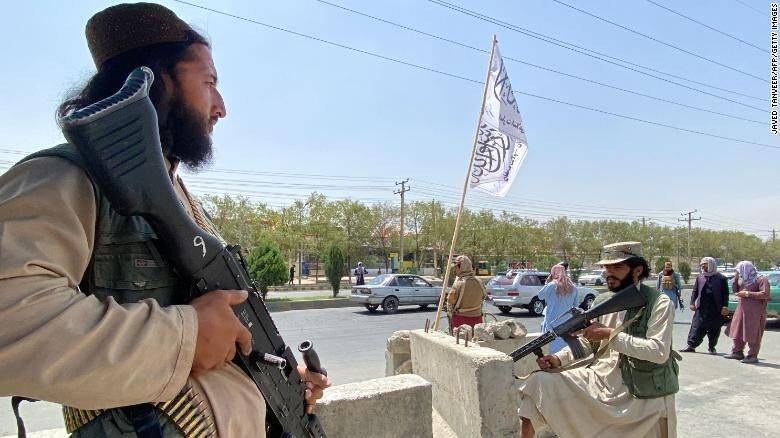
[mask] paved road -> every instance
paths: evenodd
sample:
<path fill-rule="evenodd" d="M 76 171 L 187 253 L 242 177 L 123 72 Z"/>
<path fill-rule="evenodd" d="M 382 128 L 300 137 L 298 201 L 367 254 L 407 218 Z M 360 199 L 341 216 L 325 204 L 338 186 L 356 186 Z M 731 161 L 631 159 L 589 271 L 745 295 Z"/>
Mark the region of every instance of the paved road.
<path fill-rule="evenodd" d="M 758 365 L 746 365 L 720 357 L 730 349 L 730 339 L 722 336 L 718 345 L 719 356 L 704 354 L 686 354 L 680 365 L 681 390 L 677 397 L 678 433 L 680 437 L 740 436 L 752 437 L 775 436 L 780 427 L 780 419 L 775 413 L 780 391 L 780 320 L 769 321 Z M 288 342 L 292 344 L 308 339 L 312 340 L 335 383 L 340 384 L 384 376 L 385 339 L 395 330 L 423 327 L 425 318 L 433 318 L 435 311 L 421 311 L 414 308 L 402 309 L 397 315 L 371 314 L 361 308 L 336 308 L 332 309 L 281 312 L 274 314 L 274 319 Z M 23 407 L 23 411 L 30 430 L 38 431 L 63 427 L 56 404 L 37 403 Z M 678 349 L 685 344 L 691 316 L 691 311 L 677 312 L 673 346 Z M 15 433 L 8 400 L 0 398 L 0 437 Z M 516 310 L 509 316 L 525 324 L 530 331 L 538 331 L 541 319 L 529 316 L 525 311 Z"/>

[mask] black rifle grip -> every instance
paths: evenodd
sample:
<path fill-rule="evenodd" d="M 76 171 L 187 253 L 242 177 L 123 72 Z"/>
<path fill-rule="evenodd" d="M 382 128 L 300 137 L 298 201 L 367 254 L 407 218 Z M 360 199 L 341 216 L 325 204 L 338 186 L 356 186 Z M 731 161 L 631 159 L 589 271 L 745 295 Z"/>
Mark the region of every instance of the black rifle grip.
<path fill-rule="evenodd" d="M 320 361 L 318 356 L 316 352 L 313 348 L 313 343 L 308 340 L 301 343 L 298 348 L 302 354 L 304 362 L 308 370 L 314 372 L 327 376 L 327 373 L 325 369 L 321 367 Z"/>

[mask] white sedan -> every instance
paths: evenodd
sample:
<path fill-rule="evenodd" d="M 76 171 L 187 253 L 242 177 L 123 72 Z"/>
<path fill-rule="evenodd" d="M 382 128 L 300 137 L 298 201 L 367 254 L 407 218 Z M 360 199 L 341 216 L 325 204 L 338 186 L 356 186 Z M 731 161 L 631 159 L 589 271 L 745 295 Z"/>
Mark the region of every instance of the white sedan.
<path fill-rule="evenodd" d="M 354 287 L 349 300 L 362 304 L 370 312 L 375 312 L 381 306 L 384 313 L 389 314 L 396 313 L 400 305 L 417 305 L 423 310 L 429 306 L 438 304 L 442 284 L 436 285 L 422 277 L 416 275 L 396 274 L 386 274 L 377 276 L 364 285 Z"/>

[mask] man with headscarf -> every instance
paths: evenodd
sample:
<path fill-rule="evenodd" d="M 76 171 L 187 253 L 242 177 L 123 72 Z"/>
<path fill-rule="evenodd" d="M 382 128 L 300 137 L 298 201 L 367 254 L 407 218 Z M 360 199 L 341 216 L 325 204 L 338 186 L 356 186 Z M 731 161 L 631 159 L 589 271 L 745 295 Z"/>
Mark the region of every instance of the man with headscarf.
<path fill-rule="evenodd" d="M 578 290 L 576 286 L 567 275 L 565 267 L 561 264 L 553 265 L 549 278 L 551 280 L 538 292 L 537 298 L 545 302 L 544 317 L 541 328 L 542 332 L 546 332 L 552 329 L 556 325 L 564 322 L 571 318 L 570 309 L 578 306 Z M 558 337 L 550 344 L 550 354 L 556 353 L 566 347 L 566 343 L 562 338 Z"/>
<path fill-rule="evenodd" d="M 667 295 L 675 306 L 681 308 L 683 305 L 681 297 L 682 287 L 681 279 L 679 274 L 673 270 L 671 261 L 667 260 L 664 264 L 664 268 L 658 275 L 656 288 Z"/>
<path fill-rule="evenodd" d="M 679 390 L 677 360 L 680 356 L 671 348 L 674 323 L 674 307 L 666 295 L 642 283 L 649 276 L 649 267 L 642 255 L 641 242 L 623 242 L 605 246 L 600 264 L 604 266 L 609 292 L 601 294 L 597 299 L 597 303 L 610 298 L 614 293 L 632 287 L 642 296 L 647 304 L 641 307 L 605 315 L 580 332 L 582 348 L 596 354 L 576 364 L 571 349 L 567 347 L 557 353 L 541 357 L 536 361 L 540 368 L 552 372 L 535 372 L 520 383 L 520 402 L 518 411 L 522 422 L 521 438 L 534 438 L 535 429 L 546 426 L 559 437 L 598 438 L 668 438 L 676 436 L 675 393 Z"/>
<path fill-rule="evenodd" d="M 715 259 L 711 257 L 703 257 L 700 262 L 700 273 L 695 280 L 692 291 L 690 303 L 690 309 L 695 312 L 691 324 L 686 347 L 679 351 L 684 352 L 693 352 L 703 341 L 705 333 L 708 339 L 708 352 L 715 355 L 717 342 L 721 331 L 723 317 L 728 314 L 728 281 L 725 276 L 718 272 Z"/>
<path fill-rule="evenodd" d="M 209 436 L 258 438 L 266 435 L 266 404 L 258 387 L 232 360 L 237 353 L 247 354 L 252 351 L 251 333 L 240 323 L 231 306 L 246 300 L 247 291 L 213 291 L 187 302 L 191 286 L 172 266 L 150 224 L 141 216 L 120 216 L 86 171 L 83 159 L 73 145 L 65 144 L 29 155 L 0 177 L 0 392 L 0 396 L 15 395 L 62 403 L 65 427 L 72 438 L 162 437 Z M 116 93 L 133 69 L 145 65 L 155 73 L 149 96 L 157 114 L 160 141 L 171 182 L 183 209 L 205 232 L 219 235 L 198 202 L 188 192 L 178 174 L 179 164 L 195 170 L 204 167 L 212 155 L 211 133 L 220 118 L 226 117 L 226 108 L 217 86 L 217 74 L 209 42 L 168 8 L 150 2 L 114 5 L 94 15 L 86 24 L 87 43 L 97 71 L 82 89 L 75 91 L 58 109 L 61 117 Z M 299 366 L 298 371 L 307 383 L 306 396 L 307 411 L 329 383 L 326 377 Z"/>
<path fill-rule="evenodd" d="M 758 355 L 767 317 L 767 305 L 770 298 L 770 286 L 767 278 L 759 274 L 751 261 L 742 261 L 736 265 L 737 273 L 734 278 L 732 288 L 738 298 L 738 305 L 731 322 L 726 329 L 726 335 L 733 339 L 732 353 L 725 358 L 740 360 L 744 363 L 758 363 Z M 749 348 L 747 356 L 743 355 L 746 343 Z"/>
<path fill-rule="evenodd" d="M 471 261 L 466 255 L 460 255 L 455 259 L 454 268 L 457 278 L 450 291 L 447 298 L 448 313 L 451 320 L 450 325 L 453 329 L 463 325 L 473 326 L 483 322 L 483 302 L 486 295 L 486 289 L 480 280 L 476 278 Z"/>

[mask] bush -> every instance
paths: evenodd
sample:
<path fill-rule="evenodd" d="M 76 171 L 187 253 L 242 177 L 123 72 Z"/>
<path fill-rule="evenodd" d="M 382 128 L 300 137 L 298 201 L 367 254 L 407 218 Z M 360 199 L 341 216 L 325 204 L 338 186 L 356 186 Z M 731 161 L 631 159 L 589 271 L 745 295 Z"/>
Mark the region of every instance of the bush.
<path fill-rule="evenodd" d="M 687 261 L 680 261 L 678 267 L 680 275 L 681 275 L 686 283 L 688 282 L 691 274 L 691 267 Z"/>
<path fill-rule="evenodd" d="M 256 246 L 250 250 L 247 260 L 247 267 L 250 275 L 256 283 L 263 297 L 265 299 L 269 286 L 280 285 L 284 285 L 289 278 L 289 273 L 287 265 L 278 246 L 265 240 L 260 240 Z"/>
<path fill-rule="evenodd" d="M 325 269 L 325 274 L 332 289 L 333 297 L 337 296 L 339 292 L 341 279 L 344 273 L 345 257 L 344 253 L 340 247 L 333 244 L 328 250 L 324 257 Z"/>
<path fill-rule="evenodd" d="M 576 285 L 582 272 L 582 268 L 583 264 L 581 260 L 571 260 L 569 266 L 568 272 L 571 279 Z"/>

